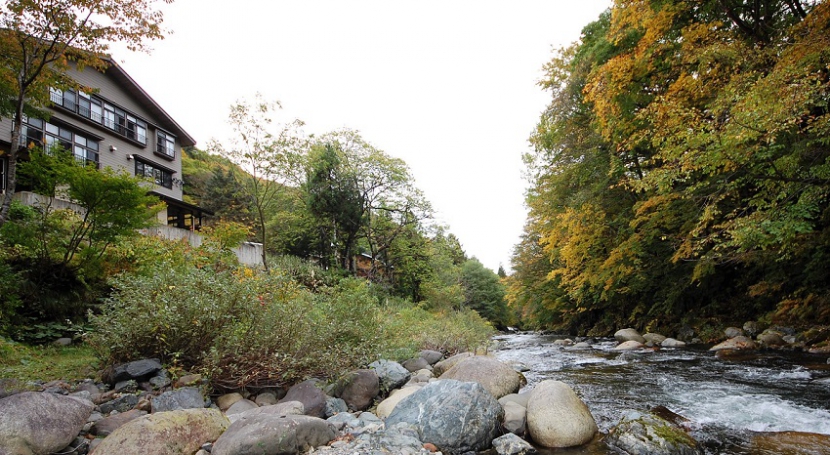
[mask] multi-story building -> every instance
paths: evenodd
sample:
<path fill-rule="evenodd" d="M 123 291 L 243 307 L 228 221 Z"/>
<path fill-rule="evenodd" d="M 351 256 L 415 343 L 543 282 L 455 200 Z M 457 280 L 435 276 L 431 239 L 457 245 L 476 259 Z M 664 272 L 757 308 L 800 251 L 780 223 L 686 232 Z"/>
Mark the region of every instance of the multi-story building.
<path fill-rule="evenodd" d="M 195 140 L 113 60 L 103 73 L 88 67 L 82 70 L 71 69 L 68 74 L 82 86 L 91 88 L 90 92 L 52 90 L 49 120 L 25 117 L 19 147 L 27 147 L 33 144 L 47 148 L 57 143 L 73 153 L 78 160 L 89 165 L 127 171 L 132 174 L 147 177 L 155 183 L 151 192 L 167 203 L 167 209 L 160 214 L 160 218 L 173 226 L 190 229 L 200 227 L 204 210 L 183 200 L 182 147 L 195 145 Z M 0 120 L 0 147 L 10 148 L 12 122 L 7 117 Z M 7 177 L 7 161 L 3 157 L 0 161 L 0 190 L 5 189 Z"/>

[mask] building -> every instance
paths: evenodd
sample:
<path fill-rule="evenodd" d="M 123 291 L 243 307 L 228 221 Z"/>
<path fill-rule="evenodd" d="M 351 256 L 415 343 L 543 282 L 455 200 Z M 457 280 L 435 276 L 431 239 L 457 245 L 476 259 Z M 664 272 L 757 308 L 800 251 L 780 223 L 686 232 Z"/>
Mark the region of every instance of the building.
<path fill-rule="evenodd" d="M 57 142 L 73 153 L 78 160 L 97 167 L 105 166 L 118 170 L 123 169 L 134 175 L 149 177 L 155 183 L 151 192 L 167 203 L 167 209 L 159 214 L 160 220 L 172 226 L 188 229 L 198 228 L 206 211 L 182 200 L 182 147 L 195 145 L 195 140 L 114 61 L 110 60 L 108 68 L 103 72 L 88 67 L 83 70 L 71 69 L 68 74 L 82 86 L 95 89 L 93 93 L 51 90 L 51 118 L 47 121 L 35 118 L 25 118 L 19 146 L 34 144 L 47 147 Z M 12 121 L 5 117 L 0 123 L 0 146 L 10 148 Z M 3 157 L 0 161 L 0 190 L 5 189 L 7 176 L 7 162 Z"/>

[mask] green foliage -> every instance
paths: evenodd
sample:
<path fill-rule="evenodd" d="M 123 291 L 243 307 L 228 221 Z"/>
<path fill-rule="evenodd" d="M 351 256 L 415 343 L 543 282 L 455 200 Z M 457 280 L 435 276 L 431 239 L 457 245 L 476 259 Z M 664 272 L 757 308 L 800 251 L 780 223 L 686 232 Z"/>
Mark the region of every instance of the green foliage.
<path fill-rule="evenodd" d="M 54 380 L 72 381 L 95 377 L 99 365 L 92 349 L 85 345 L 63 347 L 47 346 L 29 346 L 11 341 L 0 337 L 0 377 L 15 379 L 22 381 L 41 381 L 48 382 Z"/>
<path fill-rule="evenodd" d="M 536 151 L 526 157 L 532 184 L 527 198 L 530 212 L 525 235 L 513 257 L 514 274 L 508 280 L 508 301 L 530 326 L 606 334 L 624 326 L 671 328 L 684 315 L 725 320 L 758 319 L 778 305 L 775 317 L 796 323 L 829 317 L 821 308 L 828 289 L 826 267 L 818 270 L 827 249 L 830 150 L 825 140 L 830 117 L 828 76 L 830 7 L 824 2 L 701 2 L 695 4 L 625 0 L 584 29 L 581 42 L 561 52 L 546 68 L 549 76 L 540 84 L 554 94 L 531 139 Z"/>
<path fill-rule="evenodd" d="M 462 274 L 461 281 L 464 289 L 465 307 L 475 310 L 483 317 L 497 326 L 505 327 L 510 323 L 505 300 L 505 290 L 498 275 L 491 270 L 484 267 L 477 259 L 473 258 L 465 262 L 462 266 Z"/>

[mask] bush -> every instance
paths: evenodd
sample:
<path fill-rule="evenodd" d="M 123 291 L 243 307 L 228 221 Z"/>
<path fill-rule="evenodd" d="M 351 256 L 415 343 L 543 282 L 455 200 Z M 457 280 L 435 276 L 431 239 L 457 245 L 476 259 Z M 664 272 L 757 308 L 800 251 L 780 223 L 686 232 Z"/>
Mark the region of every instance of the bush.
<path fill-rule="evenodd" d="M 115 280 L 115 293 L 106 302 L 103 314 L 91 318 L 94 329 L 89 341 L 101 357 L 110 362 L 120 362 L 147 357 L 156 357 L 167 363 L 207 374 L 217 389 L 234 389 L 251 385 L 278 385 L 289 384 L 311 377 L 334 377 L 376 358 L 379 337 L 377 305 L 364 282 L 344 280 L 339 286 L 314 294 L 289 278 L 277 275 L 253 274 L 247 269 L 218 273 L 212 270 L 181 267 L 157 271 L 155 275 L 128 275 Z"/>

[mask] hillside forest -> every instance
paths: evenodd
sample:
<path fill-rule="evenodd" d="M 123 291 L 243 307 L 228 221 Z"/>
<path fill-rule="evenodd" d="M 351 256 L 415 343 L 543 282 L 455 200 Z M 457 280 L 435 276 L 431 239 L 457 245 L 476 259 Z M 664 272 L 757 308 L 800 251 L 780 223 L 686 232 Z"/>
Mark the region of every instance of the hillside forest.
<path fill-rule="evenodd" d="M 562 50 L 546 65 L 541 87 L 552 95 L 530 139 L 534 150 L 525 157 L 530 185 L 526 198 L 530 212 L 520 244 L 515 247 L 507 297 L 525 325 L 584 334 L 608 334 L 621 327 L 669 331 L 688 324 L 704 336 L 714 328 L 754 320 L 793 325 L 830 323 L 828 254 L 830 249 L 830 7 L 825 1 L 763 0 L 752 2 L 730 0 L 678 1 L 650 0 L 618 0 L 610 10 L 584 28 L 580 41 Z"/>

